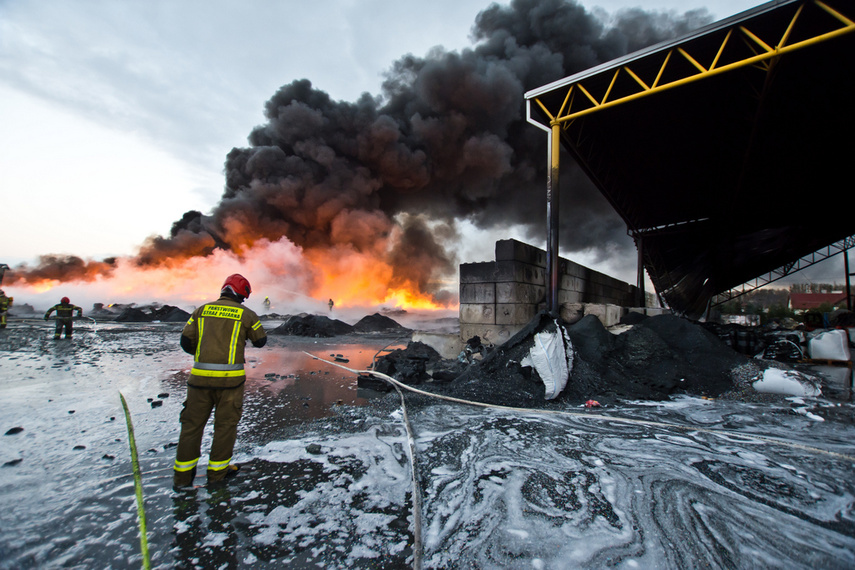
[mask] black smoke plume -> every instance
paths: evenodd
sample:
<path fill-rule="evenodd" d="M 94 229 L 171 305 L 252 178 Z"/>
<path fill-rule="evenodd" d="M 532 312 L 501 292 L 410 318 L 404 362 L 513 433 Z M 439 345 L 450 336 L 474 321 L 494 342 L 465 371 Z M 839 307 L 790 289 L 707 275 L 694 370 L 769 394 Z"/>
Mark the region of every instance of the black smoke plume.
<path fill-rule="evenodd" d="M 472 29 L 473 47 L 457 52 L 436 48 L 424 57 L 407 55 L 392 63 L 378 96 L 365 94 L 355 102 L 335 101 L 304 78 L 281 87 L 265 105 L 266 123 L 255 128 L 248 137 L 249 147 L 232 149 L 225 161 L 225 193 L 209 215 L 190 211 L 175 223 L 169 236 L 152 237 L 142 247 L 135 263 L 148 267 L 210 253 L 217 247 L 239 251 L 261 239 L 276 240 L 284 236 L 305 251 L 344 247 L 363 253 L 375 251 L 380 241 L 388 246 L 378 254 L 395 269 L 395 279 L 430 293 L 436 278 L 456 271 L 453 249 L 455 222 L 466 219 L 482 228 L 496 228 L 521 223 L 535 239 L 544 239 L 546 164 L 545 134 L 524 121 L 524 92 L 644 47 L 674 37 L 709 22 L 708 12 L 654 13 L 633 9 L 610 16 L 592 14 L 572 0 L 515 0 L 509 6 L 492 5 L 479 14 Z M 624 224 L 577 167 L 568 166 L 562 176 L 562 254 L 590 250 L 635 256 Z"/>

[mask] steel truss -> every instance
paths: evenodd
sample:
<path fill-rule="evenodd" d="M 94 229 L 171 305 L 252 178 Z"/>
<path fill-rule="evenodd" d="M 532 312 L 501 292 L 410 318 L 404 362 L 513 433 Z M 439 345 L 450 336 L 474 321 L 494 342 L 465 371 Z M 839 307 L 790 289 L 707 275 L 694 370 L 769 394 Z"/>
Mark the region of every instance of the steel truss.
<path fill-rule="evenodd" d="M 578 118 L 687 84 L 699 81 L 747 66 L 757 66 L 766 71 L 774 58 L 855 31 L 855 22 L 820 0 L 805 1 L 799 6 L 782 36 L 775 38 L 761 38 L 769 33 L 749 30 L 742 21 L 720 31 L 727 31 L 714 57 L 706 66 L 699 61 L 704 58 L 699 54 L 691 55 L 692 40 L 670 49 L 660 49 L 615 68 L 607 89 L 599 97 L 594 94 L 598 89 L 594 86 L 586 86 L 586 81 L 594 77 L 601 83 L 603 77 L 598 73 L 561 85 L 564 80 L 543 87 L 527 94 L 527 99 L 535 102 L 550 120 L 550 126 L 561 125 L 564 130 Z M 546 93 L 553 93 L 560 88 L 567 88 L 566 94 L 559 109 L 550 111 L 539 97 Z M 790 43 L 800 20 L 811 19 L 807 36 Z M 654 78 L 643 79 L 641 75 L 649 75 L 633 69 L 634 65 L 644 62 L 645 67 L 651 67 L 651 59 L 659 64 L 652 66 L 657 71 Z M 622 91 L 631 91 L 612 98 L 615 86 L 623 76 L 628 76 L 632 81 L 621 81 Z M 740 40 L 748 47 L 748 55 L 729 47 Z M 805 11 L 806 6 L 817 6 L 819 10 Z M 679 65 L 674 60 L 682 60 L 690 65 Z M 529 107 L 529 122 L 533 121 Z M 823 14 L 827 17 L 818 23 Z"/>
<path fill-rule="evenodd" d="M 756 278 L 738 287 L 716 295 L 710 302 L 710 307 L 716 307 L 738 297 L 753 291 L 842 253 L 846 252 L 855 246 L 855 234 L 823 248 L 764 275 Z M 849 277 L 847 274 L 847 282 Z"/>

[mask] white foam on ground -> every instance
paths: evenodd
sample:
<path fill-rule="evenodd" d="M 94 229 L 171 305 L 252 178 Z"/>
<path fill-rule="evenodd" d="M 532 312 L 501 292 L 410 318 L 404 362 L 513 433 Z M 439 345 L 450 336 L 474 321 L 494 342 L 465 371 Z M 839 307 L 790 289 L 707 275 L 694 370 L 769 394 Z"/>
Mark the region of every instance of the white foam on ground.
<path fill-rule="evenodd" d="M 795 371 L 787 371 L 771 368 L 764 371 L 763 377 L 752 384 L 753 387 L 757 392 L 778 394 L 795 396 L 814 397 L 821 395 L 821 389 L 805 376 Z"/>

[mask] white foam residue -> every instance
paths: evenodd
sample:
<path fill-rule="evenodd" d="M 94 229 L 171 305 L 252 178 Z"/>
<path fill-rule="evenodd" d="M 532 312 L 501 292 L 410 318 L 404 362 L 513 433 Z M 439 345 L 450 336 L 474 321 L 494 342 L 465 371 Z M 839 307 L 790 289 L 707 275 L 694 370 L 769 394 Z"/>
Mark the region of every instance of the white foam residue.
<path fill-rule="evenodd" d="M 812 413 L 805 407 L 798 407 L 793 409 L 793 411 L 815 421 L 821 421 L 819 422 L 826 421 L 822 417 Z"/>
<path fill-rule="evenodd" d="M 356 541 L 348 546 L 346 560 L 374 558 L 390 550 L 386 539 L 388 529 L 398 515 L 380 511 L 406 504 L 406 497 L 410 489 L 409 467 L 399 446 L 404 433 L 387 425 L 379 425 L 365 432 L 347 435 L 318 436 L 269 443 L 258 450 L 255 455 L 268 461 L 292 462 L 305 459 L 321 465 L 326 475 L 311 488 L 296 492 L 297 502 L 290 506 L 279 505 L 266 514 L 260 512 L 250 513 L 248 517 L 256 530 L 254 542 L 272 546 L 284 536 L 303 545 L 327 544 L 338 551 L 336 538 L 331 541 L 329 537 L 346 537 Z M 325 452 L 317 455 L 306 452 L 308 444 L 318 444 Z M 345 466 L 358 464 L 356 472 Z M 316 558 L 326 555 L 318 550 Z M 360 500 L 354 504 L 354 497 Z"/>
<path fill-rule="evenodd" d="M 786 371 L 773 368 L 765 370 L 761 379 L 756 381 L 752 384 L 755 390 L 759 392 L 798 396 L 815 397 L 821 395 L 821 389 L 807 377 L 795 371 Z"/>
<path fill-rule="evenodd" d="M 228 538 L 230 536 L 226 533 L 211 532 L 206 535 L 204 540 L 201 546 L 204 547 L 212 546 L 221 547 Z"/>

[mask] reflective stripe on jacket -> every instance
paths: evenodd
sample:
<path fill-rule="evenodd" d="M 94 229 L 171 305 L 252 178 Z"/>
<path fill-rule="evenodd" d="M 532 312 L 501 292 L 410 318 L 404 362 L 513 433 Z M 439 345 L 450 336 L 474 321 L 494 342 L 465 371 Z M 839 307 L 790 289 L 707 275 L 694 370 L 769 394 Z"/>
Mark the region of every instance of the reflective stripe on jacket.
<path fill-rule="evenodd" d="M 57 318 L 72 318 L 74 310 L 78 312 L 78 316 L 82 316 L 82 308 L 78 306 L 70 304 L 64 305 L 60 303 L 52 307 L 46 312 L 45 317 L 48 317 L 55 310 L 57 314 Z"/>
<path fill-rule="evenodd" d="M 194 310 L 181 335 L 188 337 L 195 346 L 194 365 L 187 384 L 202 388 L 230 388 L 238 386 L 245 381 L 244 360 L 245 341 L 257 341 L 265 337 L 266 333 L 256 313 L 240 304 L 226 297 L 222 297 L 215 302 L 206 304 Z"/>

